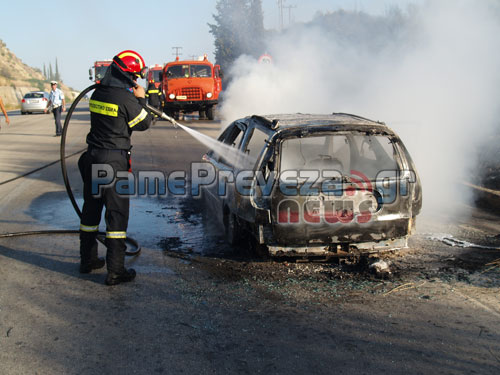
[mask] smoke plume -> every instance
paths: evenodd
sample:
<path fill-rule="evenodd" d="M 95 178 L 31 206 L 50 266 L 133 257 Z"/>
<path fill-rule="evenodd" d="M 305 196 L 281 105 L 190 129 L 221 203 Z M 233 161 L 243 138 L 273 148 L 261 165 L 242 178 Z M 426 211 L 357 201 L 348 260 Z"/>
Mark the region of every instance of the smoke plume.
<path fill-rule="evenodd" d="M 497 126 L 500 104 L 500 50 L 498 46 L 500 31 L 500 6 L 494 1 L 431 1 L 402 11 L 393 9 L 383 16 L 371 16 L 364 13 L 340 11 L 317 16 L 312 22 L 294 27 L 268 37 L 267 52 L 273 56 L 273 64 L 264 65 L 247 56 L 241 56 L 232 67 L 231 74 L 234 78 L 225 92 L 221 112 L 227 123 L 235 119 L 252 114 L 287 113 L 318 113 L 347 112 L 385 122 L 400 135 L 413 157 L 422 180 L 424 195 L 424 210 L 444 210 L 448 213 L 470 197 L 461 181 L 470 181 L 478 146 Z"/>

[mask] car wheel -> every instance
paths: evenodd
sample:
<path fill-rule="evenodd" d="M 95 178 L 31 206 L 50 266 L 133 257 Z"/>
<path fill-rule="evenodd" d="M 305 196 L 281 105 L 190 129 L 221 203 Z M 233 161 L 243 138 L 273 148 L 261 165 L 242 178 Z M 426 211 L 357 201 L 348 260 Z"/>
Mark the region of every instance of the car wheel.
<path fill-rule="evenodd" d="M 243 232 L 239 224 L 235 215 L 228 211 L 224 216 L 225 237 L 228 243 L 232 246 L 238 245 L 241 241 L 243 237 Z"/>
<path fill-rule="evenodd" d="M 201 120 L 206 119 L 206 114 L 204 110 L 200 110 L 199 113 L 199 119 Z"/>
<path fill-rule="evenodd" d="M 26 115 L 26 112 L 22 111 L 21 110 L 21 115 Z"/>
<path fill-rule="evenodd" d="M 210 119 L 210 121 L 214 120 L 214 106 L 209 106 L 211 107 L 208 107 L 206 111 L 206 115 L 209 121 Z"/>

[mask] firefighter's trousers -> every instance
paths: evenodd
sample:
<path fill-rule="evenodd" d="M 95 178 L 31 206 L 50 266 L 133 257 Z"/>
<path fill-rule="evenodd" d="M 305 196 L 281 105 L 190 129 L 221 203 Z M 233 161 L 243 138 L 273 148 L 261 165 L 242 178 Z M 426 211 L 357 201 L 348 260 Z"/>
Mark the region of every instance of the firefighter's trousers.
<path fill-rule="evenodd" d="M 89 147 L 88 151 L 84 152 L 77 163 L 84 182 L 84 200 L 80 228 L 80 251 L 82 263 L 88 263 L 97 257 L 97 235 L 103 207 L 105 207 L 106 236 L 105 243 L 107 249 L 106 260 L 108 272 L 113 273 L 121 273 L 124 269 L 124 261 L 126 246 L 125 241 L 129 215 L 129 195 L 120 195 L 115 191 L 116 178 L 113 184 L 107 187 L 101 186 L 99 196 L 92 193 L 92 164 L 107 164 L 111 166 L 116 177 L 117 171 L 128 171 L 129 167 L 128 154 L 126 150 L 111 150 Z"/>

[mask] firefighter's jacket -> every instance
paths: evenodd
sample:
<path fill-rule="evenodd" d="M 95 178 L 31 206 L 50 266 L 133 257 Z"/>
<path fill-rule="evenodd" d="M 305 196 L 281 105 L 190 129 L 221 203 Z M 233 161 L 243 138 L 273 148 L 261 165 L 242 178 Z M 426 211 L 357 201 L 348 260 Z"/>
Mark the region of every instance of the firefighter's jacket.
<path fill-rule="evenodd" d="M 161 93 L 160 86 L 159 84 L 157 88 L 155 83 L 150 83 L 147 90 L 146 95 L 148 99 L 149 104 L 153 106 L 153 107 L 160 108 L 161 106 Z"/>
<path fill-rule="evenodd" d="M 160 97 L 162 93 L 161 92 L 161 86 L 156 87 L 155 83 L 150 83 L 152 84 L 149 84 L 146 94 L 147 97 L 153 95 L 157 95 Z"/>
<path fill-rule="evenodd" d="M 105 86 L 101 84 L 94 92 L 91 97 L 89 104 L 89 108 L 91 113 L 91 129 L 87 137 L 87 144 L 93 147 L 107 149 L 129 150 L 131 146 L 130 138 L 132 131 L 143 131 L 149 128 L 152 118 L 151 114 L 142 107 L 145 103 L 145 98 L 136 98 L 132 92 L 127 88 L 119 87 Z"/>

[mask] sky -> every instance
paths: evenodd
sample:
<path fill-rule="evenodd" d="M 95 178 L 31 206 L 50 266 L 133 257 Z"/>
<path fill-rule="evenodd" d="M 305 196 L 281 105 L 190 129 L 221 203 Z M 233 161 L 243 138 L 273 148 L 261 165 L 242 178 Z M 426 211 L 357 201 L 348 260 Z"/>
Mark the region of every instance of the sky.
<path fill-rule="evenodd" d="M 216 0 L 199 0 L 183 1 L 175 0 L 147 1 L 137 1 L 123 0 L 119 2 L 106 0 L 66 1 L 53 0 L 48 3 L 30 0 L 8 2 L 4 1 L 2 5 L 2 20 L 0 24 L 0 37 L 11 51 L 25 63 L 33 67 L 42 69 L 44 62 L 47 67 L 50 63 L 54 69 L 56 57 L 63 82 L 77 90 L 82 90 L 91 84 L 88 78 L 88 71 L 95 60 L 110 59 L 119 52 L 126 49 L 131 49 L 140 53 L 148 65 L 163 64 L 176 58 L 172 47 L 181 46 L 182 59 L 206 54 L 213 62 L 214 42 L 207 23 L 213 23 Z M 383 14 L 393 3 L 402 6 L 410 2 L 422 2 L 419 0 L 284 0 L 284 6 L 297 6 L 291 10 L 291 22 L 306 22 L 312 19 L 317 12 L 325 12 L 343 9 L 364 11 L 373 14 Z M 276 0 L 262 0 L 265 28 L 276 30 L 279 26 L 279 12 Z M 285 9 L 284 22 L 285 28 L 289 23 L 289 12 Z"/>

